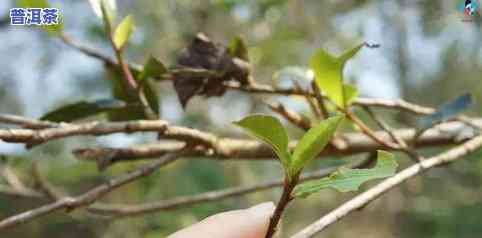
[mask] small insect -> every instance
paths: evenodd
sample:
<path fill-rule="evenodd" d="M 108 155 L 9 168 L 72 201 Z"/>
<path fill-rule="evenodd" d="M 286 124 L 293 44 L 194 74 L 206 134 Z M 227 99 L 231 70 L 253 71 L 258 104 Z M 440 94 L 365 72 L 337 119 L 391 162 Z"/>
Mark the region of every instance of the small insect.
<path fill-rule="evenodd" d="M 374 48 L 378 48 L 382 45 L 376 43 L 372 44 L 368 43 L 365 43 L 365 45 L 366 47 L 374 49 Z"/>

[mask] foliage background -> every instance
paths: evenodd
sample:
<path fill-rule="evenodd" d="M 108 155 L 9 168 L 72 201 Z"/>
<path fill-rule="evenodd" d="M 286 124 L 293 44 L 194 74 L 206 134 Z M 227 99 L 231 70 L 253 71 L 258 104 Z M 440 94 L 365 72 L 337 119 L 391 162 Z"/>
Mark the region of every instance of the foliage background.
<path fill-rule="evenodd" d="M 276 72 L 287 66 L 307 66 L 309 58 L 317 48 L 322 47 L 337 54 L 362 41 L 382 44 L 379 49 L 362 51 L 348 66 L 346 71 L 349 81 L 357 85 L 365 97 L 403 98 L 412 102 L 436 106 L 467 91 L 473 94 L 477 102 L 481 101 L 482 84 L 480 76 L 482 72 L 481 21 L 479 16 L 472 22 L 464 22 L 456 7 L 461 1 L 447 0 L 432 1 L 424 0 L 403 1 L 349 0 L 340 1 L 250 0 L 188 0 L 140 1 L 118 0 L 119 16 L 133 14 L 137 27 L 128 49 L 128 58 L 133 62 L 144 63 L 150 53 L 171 65 L 180 49 L 200 30 L 216 41 L 227 43 L 231 38 L 241 34 L 247 42 L 256 80 L 278 86 L 291 86 L 287 77 L 272 77 Z M 393 190 L 361 211 L 336 224 L 326 231 L 323 237 L 482 237 L 482 165 L 480 152 L 450 166 L 436 169 Z M 0 113 L 18 114 L 37 118 L 53 108 L 82 99 L 95 99 L 110 96 L 109 82 L 102 63 L 84 55 L 42 32 L 28 27 L 10 27 L 7 22 L 0 25 Z M 114 221 L 92 219 L 77 211 L 70 214 L 59 213 L 8 231 L 6 237 L 161 237 L 214 213 L 230 209 L 242 208 L 264 201 L 279 198 L 279 189 L 181 209 Z M 277 162 L 240 162 L 201 160 L 184 160 L 161 170 L 156 174 L 110 194 L 104 201 L 132 203 L 160 200 L 243 184 L 251 184 L 280 177 L 281 168 Z M 56 185 L 73 194 L 81 192 L 111 176 L 133 168 L 139 164 L 117 165 L 99 174 L 94 165 L 75 160 L 69 152 L 76 147 L 90 145 L 124 146 L 154 139 L 155 135 L 129 136 L 113 135 L 96 138 L 75 138 L 55 142 L 27 151 L 22 146 L 0 143 L 0 154 L 10 155 L 4 162 L 14 167 L 24 180 L 29 181 L 31 160 L 40 160 L 42 172 Z M 222 135 L 245 136 L 230 123 L 252 112 L 269 112 L 262 100 L 279 100 L 300 112 L 309 114 L 309 107 L 297 98 L 258 95 L 254 96 L 239 92 L 229 92 L 221 98 L 194 98 L 183 112 L 170 82 L 160 83 L 161 117 L 174 123 L 212 131 Z M 83 42 L 111 54 L 100 20 L 94 16 L 87 1 L 51 1 L 62 10 L 66 31 Z M 328 191 L 293 203 L 286 213 L 283 229 L 286 235 L 298 230 L 354 195 Z M 0 195 L 0 218 L 38 205 L 38 201 Z M 413 118 L 404 114 L 381 112 L 399 126 L 413 122 Z M 8 9 L 15 6 L 15 1 L 1 1 L 0 18 L 8 19 Z M 338 162 L 333 160 L 314 163 L 308 168 L 312 170 Z M 290 135 L 296 138 L 301 132 L 291 126 Z M 480 113 L 481 103 L 476 103 L 472 113 Z M 425 154 L 435 153 L 437 149 L 428 149 Z M 400 155 L 401 164 L 409 161 Z M 360 155 L 345 159 L 356 159 L 365 156 Z"/>

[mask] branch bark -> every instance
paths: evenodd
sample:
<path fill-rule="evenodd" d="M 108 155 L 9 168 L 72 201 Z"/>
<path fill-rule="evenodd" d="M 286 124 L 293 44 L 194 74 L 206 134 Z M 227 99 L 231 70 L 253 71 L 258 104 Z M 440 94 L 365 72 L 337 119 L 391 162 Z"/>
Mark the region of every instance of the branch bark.
<path fill-rule="evenodd" d="M 228 198 L 262 191 L 279 187 L 283 185 L 284 181 L 282 178 L 277 180 L 268 181 L 253 185 L 241 186 L 202 193 L 190 196 L 183 196 L 161 201 L 139 204 L 106 204 L 97 202 L 85 209 L 89 212 L 98 215 L 106 215 L 110 217 L 114 216 L 115 218 L 130 217 L 152 213 L 161 211 L 165 211 L 177 209 L 208 202 L 213 202 Z M 53 201 L 59 200 L 67 194 L 62 194 L 40 175 L 38 168 L 34 163 L 33 172 L 34 178 L 39 185 L 41 193 L 35 190 L 29 189 L 22 191 L 12 188 L 0 187 L 0 193 L 7 195 L 17 196 L 35 199 L 43 199 L 47 198 Z M 305 181 L 322 178 L 334 172 L 337 168 L 325 168 L 314 172 L 309 172 L 305 173 L 300 176 L 300 181 Z M 347 166 L 353 168 L 363 168 L 369 165 L 371 160 L 368 159 L 353 163 Z"/>
<path fill-rule="evenodd" d="M 210 146 L 216 143 L 216 137 L 212 134 L 184 127 L 172 126 L 166 121 L 160 120 L 137 120 L 139 121 L 119 122 L 91 122 L 74 124 L 64 123 L 53 124 L 56 127 L 37 130 L 29 129 L 0 129 L 0 139 L 6 142 L 19 143 L 25 143 L 30 146 L 41 144 L 51 140 L 73 136 L 84 135 L 89 135 L 96 136 L 117 133 L 152 132 L 158 132 L 165 138 L 182 140 L 187 142 L 204 144 Z"/>
<path fill-rule="evenodd" d="M 186 153 L 190 155 L 202 155 L 210 158 L 227 159 L 273 159 L 275 156 L 269 147 L 261 142 L 254 140 L 227 138 L 221 138 L 214 134 L 189 128 L 172 125 L 162 120 L 144 120 L 125 122 L 90 122 L 77 124 L 42 122 L 30 119 L 5 115 L 0 115 L 0 121 L 18 124 L 18 125 L 39 128 L 49 126 L 53 128 L 35 129 L 0 129 L 0 139 L 11 143 L 24 143 L 28 145 L 35 145 L 61 138 L 82 135 L 103 135 L 115 133 L 156 132 L 161 134 L 163 138 L 178 140 L 180 142 L 164 142 L 127 148 L 87 148 L 76 150 L 75 154 L 82 158 L 97 160 L 100 155 L 108 154 L 113 162 L 135 160 L 145 158 L 156 158 L 167 153 L 179 151 L 187 144 L 201 145 L 201 147 L 191 146 Z M 338 143 L 331 143 L 319 156 L 334 155 L 345 155 L 372 151 L 381 149 L 390 150 L 386 146 L 381 145 L 362 133 L 347 133 L 339 135 Z M 415 143 L 415 147 L 421 147 L 460 144 L 456 139 L 459 132 L 466 128 L 467 120 L 463 122 L 451 122 L 443 123 L 426 131 Z M 397 137 L 405 141 L 411 141 L 415 134 L 415 129 L 403 129 L 393 130 Z M 381 140 L 389 141 L 391 138 L 390 134 L 384 131 L 377 131 L 373 134 Z M 482 118 L 472 118 L 470 121 L 471 127 L 475 126 L 482 127 Z M 296 140 L 290 143 L 291 149 L 295 146 Z"/>
<path fill-rule="evenodd" d="M 291 237 L 292 238 L 303 238 L 312 237 L 325 229 L 330 225 L 334 223 L 353 212 L 361 208 L 403 182 L 431 168 L 455 161 L 472 152 L 482 147 L 482 136 L 478 136 L 461 145 L 439 155 L 429 158 L 407 168 L 398 173 L 394 176 L 387 179 L 345 203 L 336 209 L 329 213 Z"/>
<path fill-rule="evenodd" d="M 81 148 L 74 151 L 74 154 L 80 159 L 96 161 L 104 156 L 108 156 L 112 163 L 137 160 L 142 159 L 156 158 L 163 154 L 177 151 L 183 148 L 184 142 L 161 142 L 122 148 L 107 148 L 103 147 L 91 148 Z M 238 159 L 249 160 L 261 160 L 274 159 L 275 155 L 268 145 L 256 140 L 225 138 L 217 138 L 213 151 L 207 151 L 203 149 L 192 148 L 187 153 L 191 156 L 203 156 L 204 158 L 234 160 Z M 320 157 L 327 156 L 347 155 L 368 152 L 372 152 L 378 150 L 388 150 L 390 149 L 375 142 L 365 134 L 361 133 L 346 133 L 340 135 L 336 145 L 330 144 L 321 152 Z M 465 123 L 459 122 L 447 122 L 430 129 L 421 136 L 415 144 L 415 148 L 446 145 L 455 145 L 463 142 L 457 140 L 457 135 L 466 127 Z M 417 132 L 413 129 L 392 130 L 398 137 L 406 141 L 410 141 Z M 390 140 L 391 136 L 385 131 L 375 131 L 376 136 L 383 140 Z M 482 125 L 482 119 L 472 120 L 477 125 Z M 292 150 L 295 146 L 297 141 L 292 141 L 289 146 Z"/>
<path fill-rule="evenodd" d="M 370 98 L 358 98 L 354 101 L 354 105 L 363 106 L 380 107 L 398 110 L 423 115 L 433 113 L 435 109 L 418 105 L 401 100 L 376 99 Z M 283 89 L 275 88 L 269 85 L 255 84 L 244 86 L 234 83 L 229 83 L 225 85 L 226 89 L 242 91 L 253 93 L 260 93 L 284 95 L 292 95 L 307 96 L 316 98 L 316 94 L 307 91 L 289 88 L 287 89 Z M 97 50 L 84 45 L 74 39 L 66 34 L 62 34 L 60 37 L 63 42 L 68 45 L 93 58 L 100 60 L 109 65 L 118 67 L 118 64 L 114 60 Z M 126 63 L 129 67 L 130 70 L 140 70 L 142 67 L 138 65 L 130 63 Z M 172 79 L 170 76 L 165 79 Z"/>
<path fill-rule="evenodd" d="M 134 171 L 114 178 L 101 185 L 97 186 L 81 195 L 74 197 L 65 197 L 52 203 L 8 217 L 0 221 L 0 230 L 2 230 L 28 222 L 34 219 L 51 213 L 58 210 L 63 209 L 71 210 L 80 207 L 90 205 L 98 199 L 119 187 L 134 181 L 138 179 L 149 175 L 161 167 L 166 165 L 174 161 L 178 158 L 178 154 L 170 154 L 149 165 L 140 168 Z"/>
<path fill-rule="evenodd" d="M 255 185 L 243 186 L 207 192 L 191 196 L 184 196 L 162 201 L 140 204 L 96 204 L 88 208 L 90 212 L 102 215 L 112 215 L 118 217 L 129 217 L 161 211 L 177 209 L 178 208 L 185 207 L 201 203 L 217 201 L 231 197 L 243 195 L 251 193 L 258 192 L 282 186 L 285 180 L 279 179 L 277 180 L 263 182 Z M 327 176 L 333 172 L 336 168 L 331 168 L 329 169 L 324 169 L 314 172 L 306 173 L 301 176 L 300 181 L 304 181 L 318 179 Z M 353 168 L 359 168 L 364 166 L 368 163 L 363 161 L 349 166 Z"/>

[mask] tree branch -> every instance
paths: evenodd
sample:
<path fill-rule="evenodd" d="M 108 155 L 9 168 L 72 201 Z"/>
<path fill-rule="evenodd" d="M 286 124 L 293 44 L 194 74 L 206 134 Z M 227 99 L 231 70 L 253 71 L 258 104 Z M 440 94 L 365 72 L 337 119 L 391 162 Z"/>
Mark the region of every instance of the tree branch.
<path fill-rule="evenodd" d="M 352 112 L 350 110 L 346 110 L 345 115 L 354 123 L 359 127 L 361 131 L 374 141 L 388 148 L 393 150 L 397 150 L 400 149 L 398 145 L 393 143 L 389 140 L 386 140 L 382 138 L 378 137 L 379 136 L 360 119 Z"/>
<path fill-rule="evenodd" d="M 358 210 L 396 186 L 409 179 L 431 168 L 455 161 L 472 152 L 482 147 L 482 136 L 478 136 L 455 148 L 436 156 L 429 158 L 407 168 L 398 173 L 394 176 L 387 179 L 375 186 L 357 196 L 321 218 L 290 238 L 304 238 L 311 237 L 325 229 L 330 225 L 341 219 L 354 211 Z"/>
<path fill-rule="evenodd" d="M 103 61 L 106 65 L 117 67 L 117 62 L 113 59 L 109 57 L 95 49 L 94 49 L 82 44 L 64 33 L 63 33 L 59 35 L 59 37 L 65 44 L 70 46 L 79 51 L 90 57 Z M 134 68 L 140 69 L 140 66 L 134 66 Z"/>
<path fill-rule="evenodd" d="M 387 132 L 390 136 L 393 141 L 393 142 L 397 143 L 400 150 L 404 152 L 408 155 L 416 162 L 417 162 L 423 159 L 423 157 L 417 153 L 417 151 L 409 147 L 407 143 L 395 133 L 391 127 L 381 118 L 373 112 L 371 108 L 364 106 L 363 108 L 379 127 Z M 416 139 L 417 138 L 413 138 L 412 141 Z"/>
<path fill-rule="evenodd" d="M 22 126 L 22 127 L 30 129 L 42 129 L 56 127 L 60 126 L 60 124 L 58 123 L 33 119 L 27 118 L 20 116 L 4 114 L 0 114 L 0 123 L 16 125 Z"/>
<path fill-rule="evenodd" d="M 92 148 L 83 148 L 74 150 L 74 154 L 80 159 L 97 161 L 100 158 L 109 157 L 111 163 L 152 158 L 156 158 L 164 154 L 181 150 L 184 146 L 184 142 L 161 142 L 157 143 L 141 145 L 124 148 L 106 148 L 102 147 Z M 275 158 L 275 155 L 268 145 L 256 140 L 225 138 L 217 138 L 217 142 L 212 152 L 202 149 L 192 148 L 187 152 L 189 156 L 203 156 L 204 158 L 237 160 L 235 159 L 254 160 L 263 160 Z M 347 155 L 374 151 L 387 148 L 374 141 L 363 133 L 346 133 L 338 135 L 341 139 L 339 143 L 335 146 L 330 144 L 321 152 L 320 156 L 324 156 Z M 459 132 L 466 128 L 465 124 L 461 122 L 447 122 L 430 129 L 422 136 L 417 141 L 414 148 L 447 145 L 454 145 L 462 143 L 456 139 Z M 392 132 L 405 141 L 411 140 L 416 133 L 415 129 L 399 129 Z M 384 131 L 376 131 L 375 134 L 383 140 L 390 140 L 390 135 Z M 477 125 L 482 125 L 482 119 L 474 119 L 471 121 Z M 289 146 L 292 150 L 296 146 L 296 141 L 292 141 Z"/>
<path fill-rule="evenodd" d="M 277 113 L 287 120 L 301 129 L 305 131 L 309 130 L 312 127 L 309 119 L 297 113 L 296 112 L 286 108 L 283 104 L 279 103 L 275 103 L 265 102 L 271 110 Z"/>
<path fill-rule="evenodd" d="M 111 179 L 105 183 L 94 188 L 76 197 L 65 197 L 52 203 L 6 218 L 0 221 L 0 230 L 1 230 L 25 223 L 34 219 L 48 214 L 61 209 L 71 210 L 80 207 L 89 205 L 108 193 L 121 186 L 134 181 L 142 177 L 146 177 L 161 167 L 166 165 L 174 161 L 178 158 L 178 154 L 170 154 L 149 165 L 140 168 L 132 172 Z"/>
<path fill-rule="evenodd" d="M 11 196 L 19 197 L 34 198 L 42 198 L 43 196 L 44 195 L 34 190 L 28 189 L 24 190 L 20 190 L 10 187 L 2 185 L 0 185 L 0 193 L 3 194 Z"/>
<path fill-rule="evenodd" d="M 57 124 L 57 127 L 37 130 L 27 129 L 0 129 L 0 139 L 6 142 L 21 143 L 25 143 L 31 146 L 40 144 L 52 140 L 67 137 L 81 135 L 94 135 L 94 136 L 118 133 L 149 132 L 159 132 L 164 138 L 177 139 L 188 142 L 209 145 L 214 144 L 216 139 L 215 135 L 184 127 L 174 126 L 170 126 L 168 122 L 161 120 L 137 120 L 139 121 L 119 122 L 92 122 L 73 124 L 65 123 Z"/>
<path fill-rule="evenodd" d="M 358 98 L 354 101 L 354 105 L 363 106 L 380 107 L 405 111 L 422 115 L 433 113 L 435 109 L 410 103 L 400 99 L 398 100 L 379 99 L 367 98 Z M 230 82 L 225 85 L 226 89 L 242 91 L 253 93 L 260 93 L 284 95 L 290 96 L 294 95 L 316 97 L 317 94 L 297 89 L 283 89 L 275 88 L 269 85 L 257 84 L 246 85 L 246 86 Z M 69 36 L 62 34 L 60 38 L 65 43 L 70 46 L 91 57 L 98 59 L 111 66 L 119 67 L 118 65 L 114 60 L 92 48 L 83 45 Z M 127 63 L 130 70 L 139 70 L 143 67 L 131 63 Z M 171 79 L 171 77 L 167 77 L 166 79 Z"/>
<path fill-rule="evenodd" d="M 366 98 L 358 97 L 353 103 L 354 105 L 361 106 L 379 107 L 398 110 L 402 111 L 406 111 L 412 113 L 422 115 L 426 115 L 435 112 L 435 109 L 429 107 L 421 106 L 416 104 L 410 103 L 400 99 L 395 100 L 383 99 L 370 98 Z M 235 83 L 229 83 L 225 85 L 227 89 L 243 91 L 251 93 L 258 93 L 273 94 L 291 96 L 308 96 L 316 98 L 316 94 L 311 92 L 288 88 L 282 89 L 273 87 L 269 85 L 255 84 L 243 86 L 239 84 Z M 323 95 L 323 98 L 326 99 L 326 96 Z"/>
<path fill-rule="evenodd" d="M 88 159 L 97 159 L 96 155 L 104 155 L 108 151 L 114 161 L 120 161 L 144 158 L 152 158 L 171 152 L 180 150 L 187 144 L 198 144 L 206 147 L 192 147 L 186 152 L 190 155 L 204 155 L 211 158 L 217 157 L 223 159 L 231 158 L 264 159 L 272 159 L 274 155 L 270 148 L 261 142 L 254 140 L 222 138 L 210 133 L 184 127 L 169 125 L 167 121 L 157 120 L 144 120 L 125 122 L 92 122 L 73 124 L 44 122 L 1 115 L 0 121 L 14 123 L 19 125 L 40 128 L 48 125 L 55 127 L 35 130 L 31 129 L 0 129 L 0 139 L 7 142 L 20 143 L 25 143 L 29 145 L 37 145 L 51 140 L 80 135 L 103 135 L 115 133 L 152 132 L 160 132 L 163 138 L 179 140 L 182 142 L 165 142 L 122 149 L 106 148 L 81 149 L 76 151 L 76 154 Z M 347 133 L 339 135 L 343 140 L 335 146 L 329 145 L 320 155 L 342 155 L 373 151 L 379 149 L 390 149 L 373 141 L 365 135 L 360 133 Z M 459 142 L 455 140 L 456 135 L 465 127 L 466 122 L 446 122 L 428 130 L 417 140 L 416 147 L 458 144 Z M 399 129 L 392 132 L 405 141 L 410 141 L 415 133 L 415 129 Z M 373 134 L 381 140 L 390 141 L 390 135 L 384 131 L 377 131 Z M 482 118 L 469 119 L 472 125 L 482 126 Z M 293 142 L 289 144 L 292 148 L 297 142 Z"/>
<path fill-rule="evenodd" d="M 88 208 L 89 212 L 95 213 L 101 215 L 111 215 L 121 217 L 129 217 L 162 211 L 171 210 L 196 204 L 216 201 L 228 198 L 262 191 L 282 186 L 284 182 L 283 178 L 278 180 L 268 181 L 253 185 L 243 186 L 207 192 L 191 196 L 185 196 L 167 200 L 149 203 L 139 204 L 95 204 Z M 306 181 L 326 177 L 336 170 L 336 168 L 327 168 L 312 172 L 303 173 L 300 177 L 300 181 Z M 370 159 L 366 159 L 348 165 L 349 168 L 363 168 L 369 165 L 371 161 Z"/>
<path fill-rule="evenodd" d="M 35 183 L 34 186 L 39 190 L 47 197 L 51 200 L 53 201 L 60 200 L 61 198 L 67 196 L 55 188 L 44 178 L 41 175 L 38 161 L 33 161 L 32 166 L 32 174 Z"/>
<path fill-rule="evenodd" d="M 283 185 L 283 179 L 268 181 L 254 185 L 242 186 L 230 188 L 207 192 L 190 196 L 179 197 L 167 200 L 141 204 L 110 204 L 96 203 L 85 209 L 91 213 L 101 215 L 116 216 L 116 218 L 129 217 L 162 211 L 172 210 L 202 203 L 217 201 L 228 198 L 262 191 L 279 187 Z M 22 190 L 22 191 L 11 188 L 4 187 L 0 187 L 0 192 L 7 195 L 31 198 L 48 198 L 54 201 L 59 200 L 67 195 L 58 191 L 41 176 L 39 172 L 38 163 L 35 163 L 32 168 L 32 172 L 36 183 L 39 187 L 42 193 L 36 191 L 31 189 Z M 326 168 L 313 172 L 304 173 L 300 177 L 300 181 L 305 181 L 322 178 L 334 172 L 337 168 Z M 355 168 L 365 168 L 371 161 L 368 159 L 352 163 L 346 167 Z"/>
<path fill-rule="evenodd" d="M 123 204 L 96 204 L 89 208 L 89 211 L 97 214 L 106 215 L 113 215 L 121 217 L 128 216 L 143 215 L 143 214 L 166 210 L 171 210 L 201 203 L 216 201 L 231 197 L 243 195 L 279 187 L 283 185 L 283 180 L 274 180 L 260 183 L 256 185 L 243 186 L 202 193 L 191 196 L 185 196 L 163 201 L 135 205 Z M 301 180 L 310 180 L 325 177 L 335 170 L 333 169 L 323 169 L 319 171 L 304 174 Z M 352 167 L 358 167 L 358 165 Z"/>

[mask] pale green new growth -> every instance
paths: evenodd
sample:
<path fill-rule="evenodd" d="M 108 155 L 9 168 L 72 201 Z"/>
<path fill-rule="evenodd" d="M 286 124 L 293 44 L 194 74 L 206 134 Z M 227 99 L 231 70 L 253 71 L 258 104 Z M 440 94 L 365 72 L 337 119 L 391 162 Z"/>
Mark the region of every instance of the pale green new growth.
<path fill-rule="evenodd" d="M 350 105 L 357 97 L 359 93 L 357 88 L 355 86 L 348 84 L 344 84 L 343 88 L 344 92 L 344 101 L 345 105 Z"/>
<path fill-rule="evenodd" d="M 347 51 L 344 53 L 339 57 L 337 59 L 342 65 L 344 67 L 347 61 L 354 57 L 359 51 L 360 50 L 365 46 L 365 43 L 362 43 L 357 46 L 348 51 Z"/>
<path fill-rule="evenodd" d="M 317 126 L 310 129 L 302 138 L 298 143 L 294 151 L 292 164 L 290 167 L 290 175 L 293 175 L 301 171 L 304 166 L 321 152 L 330 140 L 335 132 L 338 126 L 342 121 L 344 117 L 342 116 L 334 116 L 323 121 Z"/>
<path fill-rule="evenodd" d="M 360 45 L 343 54 L 339 57 L 335 57 L 325 51 L 326 50 L 321 49 L 317 51 L 310 61 L 310 66 L 314 72 L 317 85 L 320 89 L 323 92 L 338 106 L 344 108 L 356 97 L 357 93 L 355 87 L 344 85 L 343 80 L 343 70 L 346 62 L 354 56 L 365 44 L 360 44 Z"/>
<path fill-rule="evenodd" d="M 309 130 L 298 143 L 292 155 L 290 154 L 288 146 L 289 139 L 284 128 L 277 118 L 265 115 L 253 115 L 245 118 L 240 121 L 234 123 L 244 129 L 257 138 L 262 140 L 271 146 L 280 159 L 287 173 L 291 178 L 295 175 L 300 172 L 303 167 L 320 153 L 332 137 L 338 126 L 342 121 L 344 117 L 342 116 L 335 116 L 323 121 L 317 126 Z"/>
<path fill-rule="evenodd" d="M 122 49 L 125 45 L 129 39 L 129 38 L 135 27 L 133 18 L 131 15 L 127 15 L 117 27 L 115 30 L 113 37 L 113 41 L 117 49 Z"/>
<path fill-rule="evenodd" d="M 275 152 L 278 156 L 282 163 L 285 169 L 289 168 L 291 160 L 288 148 L 288 144 L 289 140 L 286 132 L 284 128 L 278 119 L 274 117 L 265 115 L 252 115 L 245 118 L 240 121 L 233 123 L 239 126 L 246 130 L 255 137 L 269 144 L 273 148 Z"/>
<path fill-rule="evenodd" d="M 117 11 L 117 5 L 116 0 L 90 0 L 90 3 L 96 15 L 102 19 L 109 25 L 116 19 Z"/>
<path fill-rule="evenodd" d="M 365 182 L 375 179 L 389 177 L 394 175 L 398 166 L 393 154 L 385 151 L 378 151 L 377 163 L 375 167 L 370 169 L 350 169 L 342 167 L 331 175 L 329 177 L 314 181 L 307 182 L 296 187 L 294 191 L 294 197 L 305 197 L 326 188 L 333 188 L 341 192 L 355 191 L 358 190 L 359 186 Z"/>

